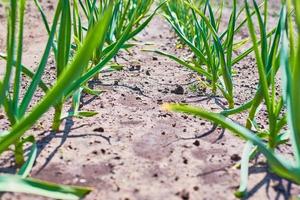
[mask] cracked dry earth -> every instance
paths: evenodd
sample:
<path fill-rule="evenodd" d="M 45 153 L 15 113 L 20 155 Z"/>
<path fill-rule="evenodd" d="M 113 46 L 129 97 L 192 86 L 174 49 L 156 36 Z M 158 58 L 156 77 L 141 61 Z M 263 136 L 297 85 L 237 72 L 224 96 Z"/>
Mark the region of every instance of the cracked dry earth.
<path fill-rule="evenodd" d="M 82 110 L 93 110 L 99 113 L 96 117 L 81 119 L 69 119 L 64 122 L 63 131 L 57 134 L 49 132 L 52 115 L 52 109 L 27 133 L 36 135 L 39 140 L 39 155 L 31 175 L 35 178 L 65 184 L 88 186 L 93 187 L 93 192 L 85 198 L 91 200 L 167 200 L 235 199 L 234 192 L 239 184 L 239 171 L 235 166 L 240 159 L 244 142 L 239 138 L 229 132 L 218 129 L 210 131 L 213 127 L 211 123 L 193 117 L 175 113 L 165 113 L 160 107 L 163 102 L 183 102 L 204 107 L 214 111 L 221 110 L 222 99 L 213 99 L 208 96 L 209 91 L 192 91 L 190 86 L 195 83 L 195 74 L 179 66 L 175 63 L 165 58 L 143 51 L 144 48 L 156 48 L 179 55 L 187 56 L 188 52 L 175 48 L 176 38 L 168 25 L 161 17 L 157 16 L 146 29 L 137 37 L 139 46 L 132 48 L 129 54 L 121 51 L 116 61 L 125 66 L 123 71 L 102 74 L 99 81 L 90 82 L 91 87 L 106 91 L 98 97 L 86 95 L 82 98 Z M 299 194 L 299 187 L 293 185 L 289 188 L 287 182 L 267 172 L 266 162 L 262 157 L 257 160 L 257 164 L 251 167 L 251 173 L 249 183 L 250 199 L 286 199 L 292 194 Z M 244 72 L 236 77 L 236 102 L 241 103 L 252 96 L 254 91 L 256 73 L 253 59 L 250 57 L 236 66 L 236 71 L 240 70 Z M 33 68 L 38 60 L 43 45 L 37 41 L 45 41 L 46 35 L 37 24 L 40 20 L 36 11 L 31 11 L 28 18 L 30 24 L 35 24 L 30 31 L 31 35 L 26 38 L 25 63 Z M 1 172 L 14 172 L 14 164 L 9 153 L 1 157 L 0 164 Z M 18 199 L 25 200 L 46 198 L 29 195 L 5 193 L 0 198 L 4 200 L 11 200 Z M 47 7 L 48 14 L 52 12 L 51 1 L 43 2 L 43 6 Z M 2 129 L 6 129 L 8 125 L 3 117 L 0 121 Z M 241 123 L 245 121 L 245 114 L 234 117 Z M 53 72 L 51 59 L 46 74 Z M 45 81 L 49 83 L 53 82 L 52 76 L 45 76 Z M 193 139 L 194 135 L 199 135 L 209 133 L 204 137 Z M 4 26 L 5 20 L 1 18 L 1 31 Z M 43 94 L 39 92 L 35 98 L 39 99 Z M 3 49 L 3 42 L 1 38 L 1 45 Z"/>

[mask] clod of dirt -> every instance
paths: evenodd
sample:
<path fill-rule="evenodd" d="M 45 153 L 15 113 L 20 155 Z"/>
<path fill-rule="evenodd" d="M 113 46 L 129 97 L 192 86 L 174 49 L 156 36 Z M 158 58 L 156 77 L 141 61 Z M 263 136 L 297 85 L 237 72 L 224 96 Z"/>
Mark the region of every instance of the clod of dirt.
<path fill-rule="evenodd" d="M 160 105 L 164 104 L 163 103 L 163 102 L 160 98 L 158 101 L 157 99 L 157 104 Z"/>
<path fill-rule="evenodd" d="M 232 155 L 231 156 L 231 160 L 236 162 L 241 160 L 241 158 L 238 154 L 234 154 Z"/>
<path fill-rule="evenodd" d="M 190 198 L 189 192 L 184 189 L 185 190 L 183 190 L 180 192 L 176 193 L 176 195 L 181 197 L 182 200 L 189 200 Z"/>
<path fill-rule="evenodd" d="M 54 6 L 53 5 L 49 5 L 46 7 L 50 10 L 54 10 Z"/>
<path fill-rule="evenodd" d="M 163 90 L 159 89 L 158 91 L 162 93 L 167 94 L 169 92 L 168 88 L 164 88 Z"/>
<path fill-rule="evenodd" d="M 107 152 L 103 149 L 101 149 L 101 153 L 104 154 Z"/>
<path fill-rule="evenodd" d="M 197 186 L 195 186 L 193 187 L 194 191 L 198 191 L 199 189 L 199 187 Z"/>
<path fill-rule="evenodd" d="M 200 143 L 197 139 L 193 144 L 196 146 L 200 146 Z"/>
<path fill-rule="evenodd" d="M 184 93 L 184 88 L 182 86 L 178 85 L 177 85 L 175 89 L 170 92 L 178 95 L 183 95 Z"/>
<path fill-rule="evenodd" d="M 183 162 L 184 164 L 188 164 L 188 160 L 185 158 L 183 158 Z"/>
<path fill-rule="evenodd" d="M 129 71 L 140 71 L 141 67 L 141 65 L 132 65 L 129 69 Z"/>
<path fill-rule="evenodd" d="M 92 131 L 97 132 L 104 132 L 104 128 L 100 127 L 98 128 L 96 128 Z"/>
<path fill-rule="evenodd" d="M 189 116 L 185 115 L 180 116 L 184 119 L 188 119 L 188 117 Z"/>

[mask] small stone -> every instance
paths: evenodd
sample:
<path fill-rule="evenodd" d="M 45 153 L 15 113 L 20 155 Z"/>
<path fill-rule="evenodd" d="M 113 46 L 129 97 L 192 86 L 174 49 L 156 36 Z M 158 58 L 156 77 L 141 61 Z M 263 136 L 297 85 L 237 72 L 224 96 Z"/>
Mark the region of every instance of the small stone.
<path fill-rule="evenodd" d="M 183 158 L 183 162 L 184 164 L 188 164 L 188 160 L 185 158 Z"/>
<path fill-rule="evenodd" d="M 86 179 L 80 179 L 79 182 L 82 183 L 86 183 L 87 182 Z"/>
<path fill-rule="evenodd" d="M 178 95 L 183 95 L 184 93 L 184 88 L 182 86 L 178 85 L 177 85 L 175 89 L 170 92 Z"/>
<path fill-rule="evenodd" d="M 183 199 L 181 200 L 189 200 L 190 198 L 189 192 L 185 190 L 182 190 L 179 195 L 181 195 L 179 196 Z"/>
<path fill-rule="evenodd" d="M 54 10 L 54 6 L 53 5 L 49 5 L 46 7 L 50 10 Z"/>
<path fill-rule="evenodd" d="M 140 71 L 141 67 L 141 65 L 132 65 L 129 69 L 129 71 Z"/>
<path fill-rule="evenodd" d="M 98 153 L 96 150 L 92 152 L 94 155 L 97 155 Z"/>
<path fill-rule="evenodd" d="M 200 143 L 197 139 L 193 144 L 196 146 L 200 146 Z"/>
<path fill-rule="evenodd" d="M 238 154 L 234 154 L 232 155 L 231 156 L 231 160 L 236 162 L 241 160 L 241 158 Z"/>
<path fill-rule="evenodd" d="M 104 132 L 104 128 L 100 127 L 98 128 L 96 128 L 92 131 L 97 132 Z"/>
<path fill-rule="evenodd" d="M 194 191 L 198 191 L 199 189 L 199 187 L 197 186 L 195 186 L 193 187 Z"/>
<path fill-rule="evenodd" d="M 104 154 L 107 152 L 103 149 L 101 149 L 101 153 Z"/>

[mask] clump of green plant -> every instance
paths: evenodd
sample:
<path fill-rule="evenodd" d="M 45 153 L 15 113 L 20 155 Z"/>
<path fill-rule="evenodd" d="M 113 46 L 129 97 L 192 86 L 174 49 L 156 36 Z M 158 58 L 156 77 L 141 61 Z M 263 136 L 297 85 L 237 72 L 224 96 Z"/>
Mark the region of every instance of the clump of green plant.
<path fill-rule="evenodd" d="M 86 0 L 88 1 L 77 0 L 73 0 L 73 9 L 70 8 L 70 5 L 66 5 L 66 21 L 60 25 L 60 28 L 57 40 L 53 43 L 53 47 L 56 60 L 57 72 L 58 79 L 62 71 L 72 59 L 71 55 L 79 48 L 82 46 L 84 35 L 98 23 L 106 9 L 108 5 L 112 4 L 113 14 L 109 23 L 109 27 L 105 34 L 105 40 L 94 49 L 93 55 L 80 77 L 67 91 L 61 100 L 55 106 L 55 113 L 53 123 L 53 130 L 58 131 L 62 119 L 69 117 L 89 117 L 97 114 L 96 112 L 86 111 L 79 111 L 80 99 L 82 91 L 94 95 L 98 95 L 102 92 L 93 90 L 87 86 L 88 81 L 94 78 L 98 78 L 99 74 L 106 67 L 110 64 L 112 60 L 122 48 L 126 50 L 134 45 L 127 43 L 132 39 L 147 26 L 163 3 L 149 15 L 149 10 L 154 0 L 118 0 L 112 2 L 108 1 Z M 62 114 L 63 103 L 71 96 L 73 100 L 72 107 L 72 111 L 66 114 Z M 49 24 L 41 6 L 37 0 L 34 0 L 41 13 L 45 26 L 50 34 Z M 60 51 L 56 50 L 60 47 L 65 47 Z M 73 43 L 72 40 L 72 29 L 73 31 Z M 80 15 L 81 11 L 84 15 Z"/>
<path fill-rule="evenodd" d="M 238 56 L 234 58 L 234 50 L 245 43 L 248 40 L 244 40 L 239 42 L 234 42 L 235 33 L 239 31 L 246 22 L 246 19 L 242 20 L 239 24 L 237 22 L 244 8 L 243 8 L 238 11 L 236 0 L 232 1 L 232 11 L 228 22 L 228 26 L 224 29 L 220 27 L 221 20 L 223 15 L 223 2 L 221 2 L 219 8 L 215 13 L 209 0 L 201 1 L 178 0 L 174 0 L 166 3 L 164 7 L 165 17 L 177 34 L 182 42 L 190 49 L 193 54 L 192 58 L 188 59 L 182 59 L 170 54 L 158 50 L 154 51 L 159 54 L 167 57 L 196 72 L 201 76 L 204 76 L 211 88 L 213 94 L 216 95 L 219 90 L 227 101 L 230 109 L 234 107 L 233 84 L 233 66 L 249 54 L 254 48 L 249 48 Z"/>
<path fill-rule="evenodd" d="M 61 199 L 78 199 L 84 196 L 90 192 L 89 188 L 63 186 L 28 178 L 35 159 L 37 149 L 34 137 L 25 135 L 25 133 L 51 106 L 55 106 L 64 96 L 75 81 L 79 79 L 82 73 L 86 68 L 93 54 L 94 50 L 99 44 L 104 43 L 106 34 L 109 29 L 109 25 L 112 17 L 112 6 L 109 5 L 99 21 L 88 31 L 82 44 L 78 49 L 72 60 L 66 64 L 66 60 L 61 61 L 65 66 L 53 87 L 49 88 L 42 82 L 41 77 L 43 73 L 52 47 L 56 45 L 54 40 L 58 23 L 62 23 L 66 22 L 64 17 L 68 18 L 68 10 L 69 2 L 64 0 L 59 0 L 57 6 L 51 28 L 49 32 L 49 37 L 42 57 L 37 68 L 36 72 L 32 72 L 22 65 L 23 43 L 24 17 L 26 0 L 10 0 L 5 3 L 8 14 L 7 21 L 7 46 L 6 55 L 1 55 L 6 61 L 6 70 L 2 81 L 0 79 L 0 105 L 4 110 L 11 125 L 10 129 L 0 134 L 0 155 L 5 151 L 13 150 L 15 157 L 15 161 L 18 166 L 22 166 L 17 175 L 0 175 L 0 191 L 19 192 L 31 193 Z M 46 93 L 42 100 L 41 100 L 29 110 L 28 106 L 32 101 L 32 97 L 40 86 Z M 32 79 L 26 91 L 24 97 L 20 95 L 22 80 L 20 75 L 23 73 Z M 24 145 L 27 143 L 32 143 L 31 153 L 25 163 L 25 158 Z M 66 34 L 64 40 L 69 36 L 65 31 L 64 27 L 60 27 L 60 34 Z M 67 55 L 64 44 L 61 50 L 57 45 L 57 52 L 62 51 Z M 62 58 L 68 59 L 68 55 Z"/>
<path fill-rule="evenodd" d="M 227 112 L 219 114 L 213 113 L 201 108 L 186 105 L 168 104 L 163 107 L 168 110 L 190 114 L 209 120 L 235 133 L 247 141 L 243 153 L 241 164 L 241 182 L 240 187 L 236 195 L 240 197 L 244 196 L 247 191 L 248 170 L 249 160 L 253 158 L 258 152 L 263 154 L 266 158 L 272 172 L 297 184 L 300 184 L 300 129 L 299 125 L 300 115 L 299 116 L 300 108 L 299 103 L 300 97 L 299 88 L 300 84 L 299 73 L 299 59 L 296 58 L 300 51 L 300 41 L 296 46 L 293 34 L 300 30 L 300 8 L 298 3 L 294 0 L 295 15 L 297 30 L 294 30 L 292 19 L 288 14 L 292 12 L 291 5 L 291 1 L 283 2 L 279 22 L 272 40 L 272 44 L 268 47 L 266 28 L 267 24 L 267 9 L 264 10 L 262 15 L 255 0 L 253 2 L 255 12 L 258 22 L 260 33 L 262 40 L 259 47 L 250 8 L 249 3 L 245 0 L 245 7 L 249 31 L 254 47 L 254 51 L 257 63 L 257 68 L 259 72 L 259 86 L 256 94 L 250 104 L 249 118 L 245 127 L 237 123 L 226 117 Z M 268 115 L 269 127 L 266 131 L 253 131 L 252 127 L 257 111 L 264 101 Z M 293 156 L 292 160 L 277 152 L 275 148 L 288 141 L 292 142 Z M 282 68 L 283 74 L 282 95 L 276 95 L 276 75 L 278 68 Z M 282 128 L 288 123 L 288 130 Z"/>
<path fill-rule="evenodd" d="M 41 14 L 43 22 L 49 35 L 46 48 L 35 73 L 22 64 L 22 51 L 24 15 L 26 0 L 19 1 L 11 0 L 7 6 L 9 13 L 8 24 L 7 55 L 0 54 L 1 58 L 5 59 L 7 64 L 4 79 L 0 81 L 1 95 L 0 105 L 4 107 L 7 117 L 11 123 L 11 129 L 0 134 L 0 154 L 9 150 L 13 146 L 16 163 L 21 167 L 18 175 L 0 175 L 0 191 L 23 192 L 63 199 L 77 199 L 89 193 L 90 188 L 70 187 L 48 183 L 33 179 L 27 178 L 34 163 L 37 151 L 34 136 L 25 137 L 25 133 L 50 107 L 54 107 L 55 111 L 52 129 L 58 131 L 61 121 L 66 117 L 80 117 L 93 116 L 96 112 L 83 112 L 79 110 L 81 92 L 84 91 L 96 95 L 100 93 L 87 87 L 87 82 L 101 71 L 117 54 L 121 50 L 133 46 L 126 43 L 146 27 L 162 4 L 150 14 L 148 13 L 153 0 L 142 0 L 126 1 L 120 0 L 112 2 L 108 1 L 87 0 L 87 1 L 76 0 L 72 2 L 65 0 L 59 0 L 52 23 L 50 24 L 39 2 L 35 0 L 35 3 Z M 41 80 L 52 49 L 56 65 L 56 76 L 57 80 L 53 86 L 48 86 Z M 39 86 L 45 93 L 45 97 L 29 110 L 34 95 Z M 29 86 L 25 91 L 24 97 L 20 95 L 20 87 L 22 83 L 21 75 L 22 73 L 31 79 Z M 62 114 L 64 103 L 71 96 L 73 100 L 73 110 L 66 115 Z M 29 157 L 25 163 L 24 143 L 32 143 L 32 149 Z M 81 8 L 87 20 L 86 25 L 84 17 L 80 15 Z M 15 67 L 15 79 L 10 78 L 13 72 Z M 16 29 L 18 14 L 19 16 L 19 28 Z M 18 42 L 17 51 L 14 48 L 18 36 Z M 19 8 L 20 13 L 16 14 Z M 22 97 L 21 102 L 17 101 Z"/>
<path fill-rule="evenodd" d="M 132 44 L 125 44 L 138 33 L 149 23 L 151 18 L 153 17 L 153 13 L 149 15 L 149 11 L 153 3 L 153 0 L 135 0 L 131 1 L 127 0 L 118 0 L 113 2 L 113 17 L 110 24 L 108 32 L 106 36 L 106 41 L 103 47 L 99 46 L 96 50 L 93 57 L 92 62 L 93 65 L 97 65 L 102 60 L 105 55 L 103 53 L 105 48 L 109 47 L 105 52 L 112 49 L 112 45 L 119 41 L 122 37 L 127 36 L 126 41 L 119 49 L 126 49 L 133 46 Z M 109 2 L 109 1 L 95 1 L 88 0 L 84 2 L 76 0 L 74 8 L 76 10 L 80 10 L 80 7 L 85 16 L 81 17 L 80 15 L 76 14 L 77 17 L 73 19 L 78 19 L 76 25 L 78 26 L 74 26 L 74 30 L 76 37 L 80 40 L 80 35 L 93 26 L 97 21 L 101 15 L 104 11 Z M 88 24 L 83 25 L 82 21 L 86 20 Z M 136 33 L 131 35 L 129 33 L 134 31 Z M 73 13 L 78 13 L 77 11 Z"/>
<path fill-rule="evenodd" d="M 72 28 L 72 24 L 76 22 L 76 18 L 72 19 L 71 6 L 70 1 L 62 1 L 61 8 L 61 14 L 59 17 L 59 23 L 58 28 L 54 36 L 55 37 L 52 44 L 52 49 L 54 53 L 54 58 L 56 66 L 56 79 L 58 79 L 66 68 L 71 60 L 73 59 L 73 55 L 76 51 L 72 51 L 73 37 Z M 64 104 L 66 98 L 64 95 L 54 106 L 54 111 L 55 109 L 54 116 L 52 126 L 52 131 L 58 131 L 61 121 L 61 117 Z M 48 23 L 45 15 L 42 8 L 37 0 L 34 1 L 40 11 L 47 31 L 50 37 L 51 33 L 50 24 Z M 44 69 L 39 69 L 39 76 L 42 76 Z M 27 108 L 29 101 L 26 105 L 22 105 L 22 108 Z M 82 34 L 81 41 L 84 37 Z M 77 17 L 74 14 L 73 17 Z"/>

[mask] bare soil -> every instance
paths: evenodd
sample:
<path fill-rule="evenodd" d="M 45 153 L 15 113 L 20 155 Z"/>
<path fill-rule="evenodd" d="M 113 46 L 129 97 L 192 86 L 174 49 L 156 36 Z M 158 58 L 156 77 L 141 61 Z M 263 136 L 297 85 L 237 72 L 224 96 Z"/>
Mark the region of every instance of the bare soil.
<path fill-rule="evenodd" d="M 93 187 L 93 192 L 85 198 L 91 200 L 159 200 L 163 199 L 176 200 L 224 199 L 228 200 L 235 199 L 234 193 L 239 185 L 239 170 L 236 166 L 240 159 L 243 147 L 244 141 L 231 133 L 218 128 L 214 131 L 212 123 L 193 117 L 175 113 L 166 113 L 160 107 L 163 102 L 182 102 L 200 106 L 215 111 L 220 111 L 224 105 L 224 99 L 210 97 L 210 91 L 201 90 L 197 91 L 191 90 L 191 85 L 196 84 L 196 74 L 165 58 L 141 50 L 149 48 L 156 48 L 182 56 L 189 56 L 188 51 L 181 49 L 176 49 L 177 40 L 167 22 L 158 15 L 145 30 L 137 37 L 138 45 L 131 49 L 130 53 L 121 52 L 117 58 L 118 62 L 125 66 L 124 70 L 117 72 L 103 73 L 98 81 L 91 81 L 89 86 L 106 91 L 99 96 L 84 95 L 82 99 L 82 110 L 96 111 L 100 113 L 96 117 L 81 119 L 67 119 L 62 126 L 62 131 L 58 133 L 49 132 L 53 111 L 49 111 L 27 134 L 33 134 L 38 138 L 39 155 L 31 175 L 35 178 L 65 184 L 88 186 Z M 300 195 L 300 188 L 281 179 L 268 171 L 265 159 L 261 156 L 252 165 L 250 169 L 249 190 L 249 199 L 288 199 L 293 195 Z M 38 13 L 31 2 L 26 15 L 26 31 L 24 64 L 34 69 L 43 50 L 47 36 Z M 235 91 L 237 104 L 243 103 L 252 97 L 258 82 L 254 59 L 250 57 L 236 65 L 235 69 L 239 75 L 235 77 Z M 11 173 L 15 171 L 14 163 L 10 153 L 6 153 L 0 160 L 0 172 Z M 0 6 L 0 52 L 4 52 L 5 40 L 5 26 L 4 9 Z M 30 195 L 6 193 L 0 196 L 4 200 L 14 200 L 47 199 Z M 48 84 L 53 84 L 53 59 L 50 59 L 44 79 Z M 53 12 L 54 0 L 41 1 L 50 17 Z M 8 129 L 8 123 L 0 110 L 0 130 Z M 246 114 L 241 114 L 233 118 L 241 123 L 245 122 Z M 261 117 L 261 125 L 265 127 L 266 123 L 262 112 Z M 39 92 L 35 97 L 35 101 L 41 98 L 43 94 Z M 194 138 L 206 133 L 206 137 Z M 5 67 L 1 62 L 1 70 Z M 284 147 L 281 151 L 288 151 Z"/>

